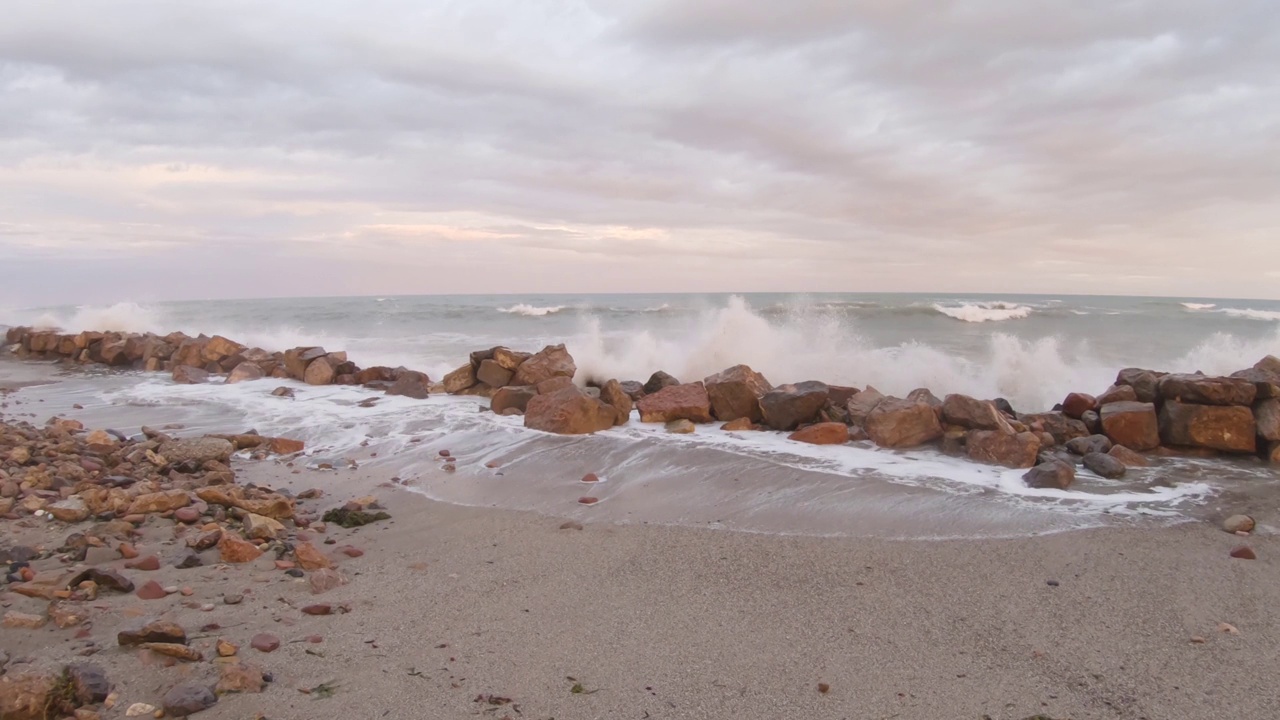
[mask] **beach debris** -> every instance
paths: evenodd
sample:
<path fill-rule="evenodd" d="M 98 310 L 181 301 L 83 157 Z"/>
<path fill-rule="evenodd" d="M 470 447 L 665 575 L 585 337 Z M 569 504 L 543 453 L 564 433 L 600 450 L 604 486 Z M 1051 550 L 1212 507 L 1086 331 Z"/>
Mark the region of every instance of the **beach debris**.
<path fill-rule="evenodd" d="M 1253 549 L 1251 547 L 1244 545 L 1233 548 L 1230 552 L 1230 557 L 1237 559 L 1251 560 L 1255 560 L 1257 556 Z"/>
<path fill-rule="evenodd" d="M 158 654 L 183 660 L 194 662 L 198 662 L 203 660 L 203 655 L 198 651 L 183 644 L 175 643 L 144 643 L 139 646 L 143 649 L 149 650 Z"/>
<path fill-rule="evenodd" d="M 1255 522 L 1253 518 L 1247 515 L 1238 514 L 1228 517 L 1223 523 L 1223 530 L 1229 533 L 1250 533 L 1255 527 Z"/>
<path fill-rule="evenodd" d="M 300 688 L 299 692 L 306 694 L 318 699 L 326 699 L 332 697 L 341 687 L 333 680 L 324 682 L 310 688 Z"/>
<path fill-rule="evenodd" d="M 830 684 L 823 682 L 819 682 L 817 685 L 817 689 L 819 693 L 823 694 L 827 694 L 830 690 Z"/>
<path fill-rule="evenodd" d="M 133 628 L 122 630 L 117 633 L 117 641 L 119 645 L 124 646 L 139 645 L 147 643 L 168 643 L 185 644 L 187 640 L 187 634 L 181 626 L 173 622 L 162 620 L 155 620 Z"/>
<path fill-rule="evenodd" d="M 345 508 L 336 508 L 325 512 L 321 519 L 326 523 L 333 523 L 344 528 L 360 527 L 378 521 L 390 519 L 390 515 L 384 511 L 380 511 L 372 513 L 362 510 L 353 510 Z"/>
<path fill-rule="evenodd" d="M 1046 584 L 1051 587 L 1058 587 L 1060 584 L 1058 580 L 1050 579 L 1046 580 Z"/>

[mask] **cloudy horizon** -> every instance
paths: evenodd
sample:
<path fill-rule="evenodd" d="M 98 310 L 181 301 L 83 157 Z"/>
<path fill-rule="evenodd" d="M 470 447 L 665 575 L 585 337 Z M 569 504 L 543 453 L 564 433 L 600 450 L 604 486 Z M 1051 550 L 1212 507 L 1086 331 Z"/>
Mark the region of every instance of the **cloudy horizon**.
<path fill-rule="evenodd" d="M 1114 2 L 859 0 L 776 3 L 717 0 L 602 0 L 254 3 L 234 1 L 76 3 L 10 2 L 0 38 L 0 305 L 254 297 L 462 293 L 823 291 L 1086 294 L 1280 298 L 1280 47 L 1280 7 L 1257 0 L 1221 6 L 1191 0 Z"/>

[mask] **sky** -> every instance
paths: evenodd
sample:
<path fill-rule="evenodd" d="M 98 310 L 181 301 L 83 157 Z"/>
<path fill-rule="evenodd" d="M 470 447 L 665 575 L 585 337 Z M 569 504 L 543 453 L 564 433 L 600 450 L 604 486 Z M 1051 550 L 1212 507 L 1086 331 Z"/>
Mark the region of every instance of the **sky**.
<path fill-rule="evenodd" d="M 240 0 L 7 0 L 0 28 L 0 305 L 238 297 L 451 293 L 832 291 L 1021 292 L 1280 298 L 1280 5 L 1273 0 L 794 0 L 387 0 L 275 2 Z"/>

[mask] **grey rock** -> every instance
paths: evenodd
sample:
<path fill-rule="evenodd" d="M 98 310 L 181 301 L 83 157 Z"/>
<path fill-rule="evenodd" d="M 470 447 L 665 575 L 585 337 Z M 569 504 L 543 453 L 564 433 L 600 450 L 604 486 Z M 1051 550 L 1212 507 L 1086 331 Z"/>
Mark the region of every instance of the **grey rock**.
<path fill-rule="evenodd" d="M 185 717 L 198 713 L 211 707 L 217 703 L 217 696 L 211 688 L 205 685 L 188 684 L 176 686 L 164 695 L 162 704 L 165 714 L 174 717 Z"/>

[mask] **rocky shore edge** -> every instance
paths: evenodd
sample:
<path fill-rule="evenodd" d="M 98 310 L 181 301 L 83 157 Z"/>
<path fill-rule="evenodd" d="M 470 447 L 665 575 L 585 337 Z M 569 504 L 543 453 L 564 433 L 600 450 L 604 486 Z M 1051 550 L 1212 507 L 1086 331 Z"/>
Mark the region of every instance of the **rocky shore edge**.
<path fill-rule="evenodd" d="M 17 356 L 167 372 L 179 383 L 200 383 L 221 375 L 228 384 L 271 378 L 292 379 L 312 385 L 355 385 L 421 400 L 433 393 L 486 397 L 493 413 L 524 416 L 525 427 L 558 434 L 589 434 L 629 422 L 636 409 L 642 423 L 664 423 L 669 432 L 692 433 L 696 425 L 717 422 L 728 432 L 779 430 L 798 442 L 835 445 L 863 441 L 894 449 L 929 447 L 979 462 L 1028 470 L 1023 479 L 1030 487 L 1069 488 L 1080 465 L 1103 478 L 1121 478 L 1128 468 L 1146 466 L 1152 454 L 1256 456 L 1269 463 L 1280 463 L 1280 359 L 1270 356 L 1225 378 L 1132 368 L 1120 370 L 1114 384 L 1096 395 L 1074 391 L 1050 411 L 1018 412 L 1004 399 L 981 400 L 956 393 L 939 398 L 924 387 L 898 399 L 874 389 L 834 385 L 815 380 L 775 386 L 747 365 L 738 365 L 697 381 L 683 382 L 660 370 L 644 381 L 578 377 L 576 363 L 563 344 L 527 353 L 501 346 L 472 352 L 467 362 L 437 382 L 415 369 L 381 367 L 360 368 L 342 352 L 300 346 L 280 353 L 251 348 L 224 337 L 87 332 L 73 334 L 19 327 L 6 331 L 6 348 Z M 289 388 L 276 388 L 275 394 L 290 395 Z"/>

